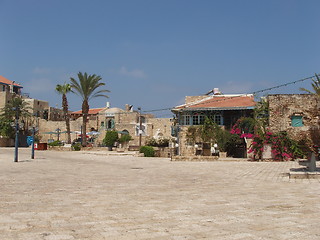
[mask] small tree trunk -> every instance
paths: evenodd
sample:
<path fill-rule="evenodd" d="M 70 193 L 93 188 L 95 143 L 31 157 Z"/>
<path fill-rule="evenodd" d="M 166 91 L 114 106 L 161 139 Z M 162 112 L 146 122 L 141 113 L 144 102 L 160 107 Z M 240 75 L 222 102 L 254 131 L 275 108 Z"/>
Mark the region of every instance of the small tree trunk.
<path fill-rule="evenodd" d="M 87 145 L 86 132 L 86 128 L 87 120 L 89 109 L 88 101 L 86 100 L 84 100 L 82 106 L 83 119 L 82 136 L 82 146 L 86 147 L 85 146 Z"/>
<path fill-rule="evenodd" d="M 68 111 L 68 103 L 67 98 L 65 94 L 63 94 L 62 98 L 62 100 L 63 98 L 62 103 L 64 114 L 64 118 L 66 123 L 67 137 L 67 143 L 70 144 L 71 144 L 71 140 L 70 127 L 70 119 Z"/>
<path fill-rule="evenodd" d="M 68 112 L 66 115 L 66 122 L 67 136 L 67 143 L 70 144 L 71 144 L 71 138 L 70 123 L 70 118 Z"/>

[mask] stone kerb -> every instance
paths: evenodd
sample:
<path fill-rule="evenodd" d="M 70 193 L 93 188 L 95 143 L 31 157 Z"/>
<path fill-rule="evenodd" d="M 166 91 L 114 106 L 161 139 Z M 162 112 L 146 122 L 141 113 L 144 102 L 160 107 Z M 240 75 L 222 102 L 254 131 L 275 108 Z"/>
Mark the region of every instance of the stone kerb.
<path fill-rule="evenodd" d="M 205 161 L 218 161 L 219 159 L 219 157 L 217 156 L 173 156 L 171 160 L 172 161 L 200 161 L 198 162 Z"/>

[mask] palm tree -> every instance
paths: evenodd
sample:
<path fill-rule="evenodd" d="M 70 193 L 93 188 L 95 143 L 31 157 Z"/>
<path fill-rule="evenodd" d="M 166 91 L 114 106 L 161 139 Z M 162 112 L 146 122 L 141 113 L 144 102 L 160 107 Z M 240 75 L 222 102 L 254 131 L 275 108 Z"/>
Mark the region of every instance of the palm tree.
<path fill-rule="evenodd" d="M 320 79 L 319 75 L 315 74 L 316 80 L 312 79 L 313 83 L 311 84 L 313 89 L 313 91 L 311 91 L 305 88 L 300 88 L 300 90 L 308 93 L 311 94 L 318 95 L 316 96 L 320 97 Z"/>
<path fill-rule="evenodd" d="M 71 84 L 72 89 L 82 98 L 82 110 L 83 118 L 82 139 L 82 145 L 86 147 L 86 128 L 87 118 L 89 110 L 89 100 L 96 97 L 105 97 L 109 97 L 103 93 L 109 92 L 109 90 L 96 90 L 100 87 L 104 86 L 106 84 L 102 82 L 99 82 L 103 79 L 99 76 L 94 74 L 93 75 L 89 75 L 85 72 L 83 75 L 80 71 L 78 74 L 78 81 L 73 78 L 70 78 Z"/>
<path fill-rule="evenodd" d="M 17 113 L 19 117 L 20 118 L 25 119 L 30 118 L 32 114 L 30 112 L 32 109 L 29 104 L 20 97 L 16 96 L 14 96 L 5 106 L 5 107 L 1 109 L 1 117 L 4 119 L 10 120 L 14 120 L 16 116 Z"/>
<path fill-rule="evenodd" d="M 11 125 L 14 121 L 19 119 L 23 122 L 27 121 L 31 118 L 32 114 L 30 113 L 32 109 L 29 104 L 20 97 L 19 96 L 15 96 L 7 103 L 6 103 L 5 107 L 0 110 L 0 120 L 1 124 L 0 129 L 1 127 L 0 132 L 5 133 L 4 135 L 9 135 L 7 136 L 13 137 L 13 133 L 14 129 Z M 27 126 L 26 125 L 23 127 L 23 131 L 26 131 Z"/>
<path fill-rule="evenodd" d="M 64 114 L 64 118 L 66 123 L 67 137 L 67 143 L 70 144 L 71 142 L 70 125 L 70 117 L 68 111 L 68 102 L 66 94 L 73 91 L 70 84 L 65 83 L 65 84 L 62 85 L 58 84 L 56 85 L 56 89 L 55 89 L 58 93 L 62 95 L 62 105 Z"/>

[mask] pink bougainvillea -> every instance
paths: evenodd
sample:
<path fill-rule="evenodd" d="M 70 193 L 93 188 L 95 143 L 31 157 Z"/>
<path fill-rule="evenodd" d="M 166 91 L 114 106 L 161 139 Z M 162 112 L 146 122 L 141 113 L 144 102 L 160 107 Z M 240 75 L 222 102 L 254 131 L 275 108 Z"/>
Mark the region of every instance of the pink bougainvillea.
<path fill-rule="evenodd" d="M 244 133 L 240 135 L 240 138 L 250 138 L 250 139 L 254 137 L 254 135 L 250 133 Z"/>
<path fill-rule="evenodd" d="M 241 130 L 238 128 L 232 128 L 230 132 L 232 134 L 241 134 Z"/>
<path fill-rule="evenodd" d="M 288 134 L 281 133 L 273 134 L 272 132 L 268 131 L 263 136 L 255 135 L 252 143 L 248 152 L 248 153 L 252 153 L 254 154 L 254 158 L 260 158 L 262 157 L 262 153 L 264 149 L 263 146 L 265 144 L 271 144 L 271 152 L 274 160 L 286 161 L 290 160 L 294 158 L 294 155 L 292 147 L 293 141 L 286 135 Z"/>

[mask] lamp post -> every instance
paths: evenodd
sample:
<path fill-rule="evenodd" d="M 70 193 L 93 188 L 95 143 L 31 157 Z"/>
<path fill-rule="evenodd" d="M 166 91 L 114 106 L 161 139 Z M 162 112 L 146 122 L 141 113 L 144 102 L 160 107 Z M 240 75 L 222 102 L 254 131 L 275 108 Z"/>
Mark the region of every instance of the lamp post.
<path fill-rule="evenodd" d="M 34 151 L 35 137 L 35 128 L 33 125 L 32 130 L 32 148 L 31 155 L 31 159 L 34 159 Z"/>
<path fill-rule="evenodd" d="M 139 113 L 139 148 L 141 147 L 142 143 L 142 126 L 141 111 L 141 107 L 138 107 Z"/>
<path fill-rule="evenodd" d="M 57 141 L 60 141 L 60 136 L 61 130 L 62 129 L 58 128 L 55 130 L 57 133 Z"/>
<path fill-rule="evenodd" d="M 15 137 L 15 147 L 14 162 L 18 162 L 18 153 L 19 137 L 19 111 L 20 111 L 19 107 L 15 107 L 14 110 L 16 111 L 15 122 L 16 120 L 15 129 L 16 130 Z"/>

